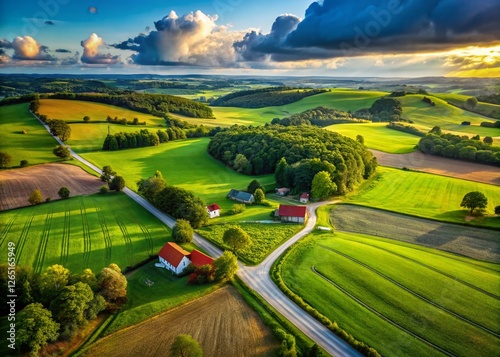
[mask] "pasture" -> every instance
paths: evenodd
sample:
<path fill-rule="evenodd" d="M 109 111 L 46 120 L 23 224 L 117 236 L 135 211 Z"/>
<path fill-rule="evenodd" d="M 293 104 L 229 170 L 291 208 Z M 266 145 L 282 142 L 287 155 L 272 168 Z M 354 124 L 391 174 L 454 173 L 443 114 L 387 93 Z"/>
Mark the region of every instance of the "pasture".
<path fill-rule="evenodd" d="M 254 265 L 259 263 L 276 248 L 303 228 L 305 226 L 299 224 L 263 223 L 242 223 L 237 225 L 242 228 L 251 237 L 252 245 L 250 248 L 237 252 L 238 257 L 243 261 L 251 265 Z M 218 245 L 225 248 L 222 238 L 225 231 L 231 225 L 210 225 L 196 230 L 196 232 Z"/>
<path fill-rule="evenodd" d="M 149 320 L 133 328 L 120 331 L 99 341 L 89 348 L 83 355 L 88 356 L 135 356 L 139 355 L 150 356 L 165 356 L 175 337 L 179 334 L 189 334 L 201 344 L 204 356 L 238 356 L 267 357 L 275 356 L 279 344 L 269 328 L 265 326 L 259 317 L 244 301 L 234 288 L 227 286 L 209 295 L 161 315 L 154 319 Z M 183 289 L 188 291 L 193 285 Z"/>
<path fill-rule="evenodd" d="M 499 355 L 500 349 L 497 336 L 500 332 L 500 292 L 499 265 L 482 262 L 427 248 L 371 236 L 351 233 L 340 232 L 335 234 L 314 234 L 298 245 L 286 259 L 283 266 L 282 277 L 288 287 L 307 301 L 321 313 L 352 334 L 356 338 L 374 347 L 383 355 L 412 356 L 440 356 L 444 353 L 460 356 L 476 355 L 479 350 L 482 355 Z"/>
<path fill-rule="evenodd" d="M 232 188 L 242 190 L 246 189 L 248 185 L 253 179 L 257 179 L 262 185 L 272 184 L 274 180 L 274 175 L 257 176 L 253 177 L 237 173 L 211 157 L 205 150 L 210 138 L 201 138 L 170 142 L 151 147 L 111 152 L 94 152 L 81 155 L 86 159 L 100 167 L 110 165 L 121 175 L 125 178 L 128 187 L 134 190 L 138 189 L 136 183 L 139 179 L 151 177 L 157 170 L 161 171 L 168 185 L 179 186 L 192 192 L 203 199 L 207 204 L 216 203 L 224 210 L 229 210 L 235 202 L 228 200 L 226 196 Z"/>
<path fill-rule="evenodd" d="M 349 197 L 349 202 L 353 203 L 421 217 L 450 222 L 454 222 L 487 227 L 500 227 L 500 222 L 498 218 L 493 216 L 494 207 L 500 203 L 500 186 L 492 185 L 425 173 L 400 170 L 383 167 L 378 167 L 375 177 L 361 185 L 358 192 Z M 480 191 L 488 198 L 487 217 L 470 217 L 468 211 L 459 207 L 464 195 L 472 191 Z"/>
<path fill-rule="evenodd" d="M 420 137 L 406 133 L 387 128 L 387 123 L 363 123 L 359 124 L 337 124 L 326 127 L 325 129 L 336 132 L 342 135 L 355 139 L 358 134 L 363 136 L 365 145 L 369 148 L 379 150 L 385 152 L 399 154 L 407 153 L 415 151 L 415 146 L 419 143 Z"/>
<path fill-rule="evenodd" d="M 170 240 L 170 231 L 156 218 L 122 193 L 111 193 L 103 195 L 81 196 L 0 213 L 0 221 L 5 222 L 2 226 L 0 248 L 4 249 L 8 242 L 15 242 L 16 248 L 17 264 L 32 266 L 35 272 L 40 272 L 50 265 L 61 264 L 75 273 L 89 267 L 96 272 L 111 263 L 116 263 L 123 269 L 138 263 L 157 253 L 167 240 Z"/>
<path fill-rule="evenodd" d="M 14 104 L 16 105 L 0 106 L 0 131 L 2 134 L 2 140 L 0 140 L 0 151 L 8 153 L 13 157 L 8 167 L 14 167 L 19 166 L 21 160 L 28 160 L 29 165 L 59 161 L 61 160 L 52 153 L 53 149 L 58 145 L 56 141 L 45 129 L 36 118 L 32 116 L 28 109 L 29 104 Z M 27 134 L 22 134 L 24 129 Z"/>
<path fill-rule="evenodd" d="M 114 315 L 104 331 L 102 335 L 108 335 L 121 329 L 144 321 L 165 311 L 184 304 L 216 290 L 219 286 L 215 284 L 201 285 L 187 285 L 188 276 L 181 278 L 174 277 L 172 273 L 164 269 L 158 268 L 153 265 L 159 260 L 155 260 L 141 267 L 127 275 L 127 292 L 128 302 L 118 313 Z M 191 244 L 182 244 L 183 248 L 190 251 L 196 247 Z M 144 283 L 149 280 L 155 284 L 149 286 Z"/>

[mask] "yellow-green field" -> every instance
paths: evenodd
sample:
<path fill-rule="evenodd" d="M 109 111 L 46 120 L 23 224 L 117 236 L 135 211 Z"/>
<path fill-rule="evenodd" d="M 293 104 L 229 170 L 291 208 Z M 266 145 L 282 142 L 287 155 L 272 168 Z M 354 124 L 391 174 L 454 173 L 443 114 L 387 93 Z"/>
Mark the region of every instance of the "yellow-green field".
<path fill-rule="evenodd" d="M 164 119 L 162 118 L 115 106 L 104 104 L 84 101 L 55 99 L 41 99 L 40 104 L 39 113 L 46 115 L 50 119 L 60 119 L 68 121 L 83 121 L 83 116 L 89 116 L 91 120 L 89 124 L 93 121 L 105 121 L 108 115 L 113 118 L 117 117 L 120 119 L 125 118 L 131 122 L 134 118 L 138 118 L 140 122 L 146 122 L 146 127 L 152 126 L 156 127 L 165 123 Z M 144 126 L 137 126 L 137 128 L 144 128 Z"/>
<path fill-rule="evenodd" d="M 399 154 L 413 152 L 419 141 L 420 137 L 406 133 L 387 128 L 387 123 L 363 123 L 359 124 L 338 124 L 329 126 L 324 129 L 340 133 L 355 140 L 357 135 L 363 135 L 365 145 L 369 148 L 391 153 L 395 153 Z"/>

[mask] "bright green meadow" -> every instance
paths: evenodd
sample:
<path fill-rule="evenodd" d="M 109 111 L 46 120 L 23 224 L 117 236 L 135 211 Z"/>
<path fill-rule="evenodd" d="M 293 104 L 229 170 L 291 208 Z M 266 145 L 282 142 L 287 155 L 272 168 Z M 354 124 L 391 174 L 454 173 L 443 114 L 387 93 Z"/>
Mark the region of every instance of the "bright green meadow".
<path fill-rule="evenodd" d="M 110 165 L 121 175 L 125 178 L 128 187 L 137 190 L 136 182 L 140 179 L 152 176 L 156 170 L 160 170 L 168 185 L 179 186 L 192 192 L 203 199 L 207 204 L 216 202 L 224 210 L 229 210 L 234 202 L 225 198 L 232 188 L 242 190 L 246 189 L 249 183 L 255 178 L 263 185 L 273 184 L 275 176 L 269 175 L 252 177 L 235 172 L 210 156 L 206 150 L 210 138 L 202 138 L 168 142 L 155 147 L 151 147 L 110 152 L 95 152 L 84 154 L 84 158 L 100 167 Z"/>
<path fill-rule="evenodd" d="M 342 135 L 355 139 L 358 134 L 363 136 L 365 145 L 369 148 L 385 152 L 400 154 L 407 153 L 415 151 L 415 147 L 418 143 L 420 139 L 419 137 L 406 133 L 387 128 L 387 123 L 364 123 L 360 124 L 337 124 L 326 127 L 327 130 L 337 132 Z"/>
<path fill-rule="evenodd" d="M 32 116 L 28 109 L 28 104 L 15 104 L 17 105 L 0 106 L 0 131 L 2 134 L 2 140 L 0 140 L 0 151 L 5 152 L 11 155 L 12 159 L 9 167 L 19 166 L 21 160 L 28 160 L 29 164 L 36 164 L 59 161 L 52 151 L 57 145 L 57 143 L 39 122 L 37 119 Z M 21 133 L 26 129 L 26 134 Z"/>
<path fill-rule="evenodd" d="M 242 223 L 237 225 L 242 228 L 250 237 L 253 245 L 249 248 L 237 253 L 238 257 L 245 262 L 252 265 L 259 263 L 277 247 L 303 228 L 303 225 L 293 224 L 254 223 Z M 226 248 L 223 242 L 222 238 L 225 231 L 231 225 L 211 225 L 195 230 L 200 234 L 222 247 Z"/>
<path fill-rule="evenodd" d="M 494 334 L 500 333 L 500 291 L 499 264 L 485 263 L 423 247 L 366 235 L 339 232 L 334 235 L 320 233 L 313 235 L 298 245 L 286 259 L 283 266 L 282 275 L 285 284 L 324 315 L 336 322 L 355 337 L 378 350 L 382 355 L 407 356 L 442 356 L 441 352 L 432 344 L 456 356 L 471 356 L 480 351 L 482 355 L 494 356 L 500 354 L 500 344 Z M 418 335 L 422 340 L 415 339 L 411 334 Z"/>
<path fill-rule="evenodd" d="M 16 246 L 17 265 L 31 265 L 36 272 L 40 272 L 50 265 L 61 264 L 74 272 L 80 272 L 87 267 L 97 272 L 111 263 L 117 263 L 122 269 L 136 264 L 157 253 L 162 246 L 170 239 L 170 230 L 151 214 L 122 193 L 109 193 L 104 195 L 97 194 L 89 196 L 83 196 L 50 202 L 31 207 L 0 212 L 0 221 L 5 222 L 1 229 L 1 239 L 0 248 L 4 249 L 8 242 L 14 242 Z"/>
<path fill-rule="evenodd" d="M 489 227 L 500 227 L 500 220 L 493 215 L 494 207 L 500 203 L 500 186 L 492 185 L 425 173 L 408 171 L 383 167 L 378 167 L 376 176 L 362 185 L 357 193 L 350 197 L 350 202 L 361 205 L 384 209 L 391 211 L 450 222 L 465 223 L 470 211 L 462 209 L 460 205 L 465 194 L 472 191 L 482 192 L 488 198 L 488 205 L 486 211 L 487 217 L 476 217 L 467 223 L 473 225 Z"/>

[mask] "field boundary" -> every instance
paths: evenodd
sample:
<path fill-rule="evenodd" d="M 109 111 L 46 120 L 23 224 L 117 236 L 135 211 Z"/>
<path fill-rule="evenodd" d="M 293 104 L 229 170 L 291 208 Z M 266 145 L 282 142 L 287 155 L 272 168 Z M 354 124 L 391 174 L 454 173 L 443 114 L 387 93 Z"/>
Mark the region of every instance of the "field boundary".
<path fill-rule="evenodd" d="M 500 338 L 500 334 L 469 319 L 442 306 L 425 297 L 391 278 L 377 270 L 362 262 L 350 256 L 335 249 L 322 245 L 318 245 L 322 248 L 337 254 L 369 270 L 378 275 L 384 279 L 390 282 L 418 298 L 443 311 L 457 318 L 499 338 Z"/>

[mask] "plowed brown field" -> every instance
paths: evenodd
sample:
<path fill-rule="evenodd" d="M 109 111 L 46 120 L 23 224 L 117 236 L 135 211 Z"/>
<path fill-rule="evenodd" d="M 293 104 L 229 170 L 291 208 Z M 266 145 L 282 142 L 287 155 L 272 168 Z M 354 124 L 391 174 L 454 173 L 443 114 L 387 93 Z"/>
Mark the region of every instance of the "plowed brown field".
<path fill-rule="evenodd" d="M 44 198 L 59 199 L 58 192 L 60 188 L 64 186 L 68 188 L 71 196 L 85 194 L 96 193 L 103 182 L 83 170 L 78 166 L 54 163 L 10 170 L 4 170 L 0 171 L 0 210 L 12 209 L 29 205 L 28 198 L 32 191 L 36 189 L 41 189 Z"/>
<path fill-rule="evenodd" d="M 99 341 L 85 353 L 85 356 L 132 357 L 168 356 L 170 347 L 177 335 L 182 334 L 189 334 L 200 343 L 203 350 L 203 355 L 207 357 L 241 357 L 250 356 L 261 357 L 274 356 L 279 345 L 269 328 L 265 326 L 258 316 L 244 301 L 234 288 L 228 286 L 220 289 L 209 295 L 130 328 L 122 330 Z"/>

